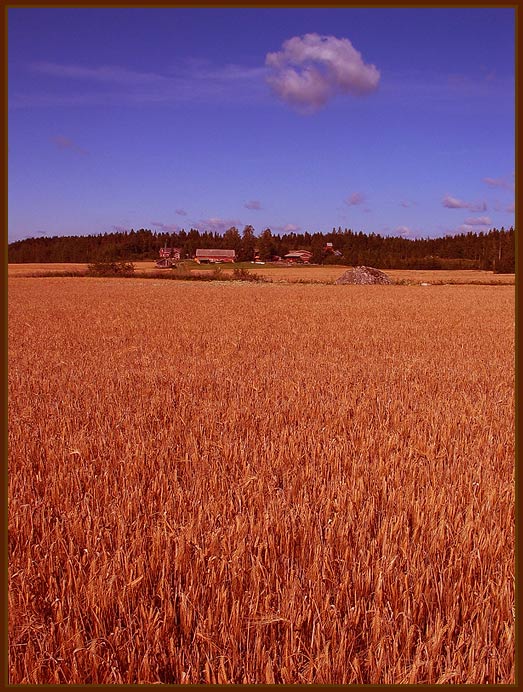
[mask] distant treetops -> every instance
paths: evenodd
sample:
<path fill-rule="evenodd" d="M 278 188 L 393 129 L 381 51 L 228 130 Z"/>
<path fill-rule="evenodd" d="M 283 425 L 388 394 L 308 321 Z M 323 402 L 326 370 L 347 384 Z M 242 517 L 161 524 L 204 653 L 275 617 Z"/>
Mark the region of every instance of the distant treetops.
<path fill-rule="evenodd" d="M 515 229 L 493 229 L 486 233 L 469 233 L 438 238 L 413 239 L 358 233 L 349 229 L 333 228 L 330 233 L 296 233 L 274 234 L 268 227 L 257 237 L 252 226 L 245 226 L 242 233 L 234 226 L 222 234 L 191 229 L 172 233 L 157 232 L 145 229 L 81 236 L 61 236 L 30 238 L 8 244 L 8 263 L 96 262 L 158 260 L 160 248 L 175 247 L 180 251 L 181 259 L 195 257 L 198 249 L 206 248 L 235 250 L 235 262 L 270 261 L 277 257 L 306 255 L 309 261 L 316 264 L 365 265 L 383 269 L 475 269 L 491 270 L 497 273 L 513 273 L 515 269 Z"/>

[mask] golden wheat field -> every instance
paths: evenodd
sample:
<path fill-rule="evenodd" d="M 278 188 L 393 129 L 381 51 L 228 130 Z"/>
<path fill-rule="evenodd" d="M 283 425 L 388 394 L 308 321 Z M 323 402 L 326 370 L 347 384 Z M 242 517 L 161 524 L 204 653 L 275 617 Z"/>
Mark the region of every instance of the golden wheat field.
<path fill-rule="evenodd" d="M 11 684 L 245 683 L 404 684 L 514 683 L 514 288 L 509 286 L 332 286 L 77 278 L 15 278 L 9 278 L 9 477 L 9 680 Z"/>
<path fill-rule="evenodd" d="M 491 271 L 477 270 L 407 270 L 385 269 L 384 271 L 395 283 L 418 284 L 426 282 L 434 284 L 515 284 L 515 274 L 495 274 Z M 277 266 L 267 267 L 254 265 L 251 271 L 275 282 L 281 281 L 290 282 L 310 281 L 322 283 L 333 283 L 349 267 L 336 265 L 301 265 L 282 267 Z"/>
<path fill-rule="evenodd" d="M 435 284 L 475 284 L 483 285 L 497 284 L 515 285 L 515 274 L 495 274 L 491 271 L 477 270 L 388 270 L 384 270 L 395 283 L 413 284 L 428 283 Z M 292 283 L 308 282 L 321 283 L 333 283 L 349 267 L 338 265 L 261 265 L 245 263 L 239 266 L 248 266 L 248 271 L 273 282 Z M 26 263 L 26 264 L 8 264 L 8 275 L 14 277 L 37 275 L 52 272 L 78 272 L 87 270 L 87 263 Z M 205 273 L 219 268 L 225 275 L 233 272 L 229 265 L 204 265 L 200 267 L 188 263 L 190 273 Z M 154 261 L 138 261 L 133 263 L 137 274 L 157 271 Z M 180 266 L 184 266 L 183 261 Z"/>

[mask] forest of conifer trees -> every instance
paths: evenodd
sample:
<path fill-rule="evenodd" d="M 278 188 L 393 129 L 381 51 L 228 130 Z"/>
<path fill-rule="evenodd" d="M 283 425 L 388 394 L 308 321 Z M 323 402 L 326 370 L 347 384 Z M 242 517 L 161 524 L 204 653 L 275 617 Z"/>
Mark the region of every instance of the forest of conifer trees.
<path fill-rule="evenodd" d="M 412 239 L 354 232 L 349 229 L 334 228 L 328 233 L 298 233 L 274 234 L 267 228 L 257 237 L 252 226 L 245 226 L 242 233 L 233 226 L 223 234 L 192 229 L 171 233 L 160 232 L 144 229 L 80 236 L 61 236 L 30 238 L 10 243 L 8 247 L 8 263 L 46 263 L 153 260 L 158 258 L 159 250 L 164 246 L 181 248 L 183 258 L 192 258 L 197 248 L 227 248 L 236 250 L 237 261 L 252 261 L 256 250 L 261 260 L 268 261 L 277 256 L 282 257 L 291 250 L 302 249 L 313 252 L 312 262 L 320 264 L 367 265 L 382 269 L 480 269 L 512 274 L 515 270 L 515 229 L 493 229 L 485 233 L 470 233 L 434 238 Z M 340 254 L 325 251 L 326 243 L 332 243 L 332 248 Z"/>

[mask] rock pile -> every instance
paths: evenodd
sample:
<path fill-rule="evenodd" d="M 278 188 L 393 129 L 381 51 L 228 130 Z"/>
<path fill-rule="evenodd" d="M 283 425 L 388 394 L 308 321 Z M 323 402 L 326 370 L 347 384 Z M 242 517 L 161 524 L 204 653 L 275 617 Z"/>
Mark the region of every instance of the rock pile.
<path fill-rule="evenodd" d="M 335 284 L 391 284 L 394 282 L 385 273 L 374 268 L 363 266 L 358 266 L 353 268 L 349 269 L 336 280 Z"/>

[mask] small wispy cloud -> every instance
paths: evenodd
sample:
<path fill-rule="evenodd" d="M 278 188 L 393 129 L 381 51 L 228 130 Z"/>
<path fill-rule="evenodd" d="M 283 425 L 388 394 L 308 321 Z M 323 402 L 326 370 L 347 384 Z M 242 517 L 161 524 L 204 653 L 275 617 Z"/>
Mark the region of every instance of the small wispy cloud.
<path fill-rule="evenodd" d="M 117 66 L 100 66 L 94 68 L 76 65 L 47 62 L 39 62 L 31 64 L 34 71 L 51 76 L 65 78 L 80 80 L 85 80 L 115 84 L 129 85 L 144 84 L 150 84 L 153 82 L 157 84 L 163 84 L 169 79 L 162 75 L 148 72 L 142 72 L 131 70 Z"/>
<path fill-rule="evenodd" d="M 403 237 L 408 237 L 412 235 L 412 231 L 410 227 L 403 225 L 399 225 L 401 226 L 397 226 L 394 230 L 395 233 Z"/>
<path fill-rule="evenodd" d="M 513 191 L 515 188 L 514 180 L 510 180 L 506 177 L 496 178 L 486 177 L 481 180 L 490 188 L 493 189 L 505 189 Z"/>
<path fill-rule="evenodd" d="M 194 227 L 202 231 L 208 231 L 222 234 L 230 228 L 233 227 L 241 227 L 241 221 L 237 219 L 225 219 L 218 217 L 211 217 L 206 219 L 201 219 Z"/>
<path fill-rule="evenodd" d="M 483 72 L 485 81 L 490 82 L 491 82 L 495 81 L 497 77 L 496 70 L 492 69 L 489 69 L 485 67 L 482 67 L 481 70 Z"/>
<path fill-rule="evenodd" d="M 402 206 L 404 208 L 408 208 L 412 207 L 414 203 L 408 200 L 401 200 L 400 202 L 400 206 Z"/>
<path fill-rule="evenodd" d="M 265 97 L 267 91 L 264 79 L 268 69 L 264 66 L 214 65 L 204 60 L 186 59 L 170 71 L 156 72 L 133 70 L 117 65 L 104 65 L 90 66 L 75 64 L 47 62 L 33 62 L 29 67 L 30 71 L 64 82 L 68 88 L 55 93 L 49 89 L 37 93 L 19 90 L 10 94 L 9 103 L 10 108 L 20 108 L 58 106 L 76 106 L 102 103 L 109 105 L 156 103 L 179 103 L 256 102 Z"/>
<path fill-rule="evenodd" d="M 84 155 L 88 154 L 88 151 L 74 142 L 73 140 L 67 137 L 60 135 L 58 135 L 52 138 L 52 140 L 55 145 L 58 149 L 74 151 L 75 152 Z"/>
<path fill-rule="evenodd" d="M 256 200 L 250 200 L 244 204 L 244 207 L 251 210 L 261 210 L 262 208 L 260 201 Z"/>
<path fill-rule="evenodd" d="M 362 204 L 365 200 L 366 198 L 364 194 L 360 192 L 355 192 L 346 198 L 345 202 L 350 206 L 354 206 Z"/>
<path fill-rule="evenodd" d="M 380 87 L 381 91 L 386 94 L 389 100 L 399 103 L 407 98 L 422 99 L 426 103 L 457 106 L 462 99 L 473 100 L 480 109 L 484 103 L 493 99 L 512 99 L 514 92 L 514 79 L 509 75 L 489 81 L 480 76 L 464 75 L 450 75 L 437 71 L 428 70 L 419 66 L 415 67 L 411 66 L 407 69 L 387 71 L 387 79 Z"/>
<path fill-rule="evenodd" d="M 479 217 L 470 217 L 464 220 L 464 225 L 481 226 L 489 226 L 492 222 L 489 216 L 483 216 Z"/>
<path fill-rule="evenodd" d="M 280 51 L 268 53 L 265 62 L 271 71 L 267 80 L 274 93 L 282 100 L 306 112 L 311 112 L 325 105 L 330 99 L 339 94 L 363 95 L 376 89 L 380 79 L 380 72 L 374 65 L 365 63 L 360 52 L 355 49 L 349 39 L 322 35 L 315 33 L 309 33 L 301 37 L 295 36 L 285 41 Z"/>
<path fill-rule="evenodd" d="M 289 223 L 288 224 L 277 226 L 272 226 L 273 230 L 281 232 L 290 233 L 297 232 L 301 230 L 301 227 L 295 224 Z"/>
<path fill-rule="evenodd" d="M 187 212 L 186 210 L 182 208 L 179 208 L 175 210 L 175 212 L 176 214 L 182 216 L 187 216 Z"/>
<path fill-rule="evenodd" d="M 484 201 L 475 203 L 471 202 L 467 202 L 451 196 L 446 194 L 442 201 L 442 205 L 447 208 L 454 209 L 468 209 L 471 211 L 486 211 L 487 207 L 486 203 Z"/>
<path fill-rule="evenodd" d="M 176 233 L 180 231 L 181 227 L 177 224 L 172 224 L 166 223 L 159 221 L 152 221 L 151 224 L 154 227 L 165 233 Z"/>
<path fill-rule="evenodd" d="M 478 225 L 465 223 L 460 225 L 459 225 L 455 231 L 451 231 L 450 234 L 459 233 L 457 234 L 466 233 L 478 233 Z M 488 226 L 480 226 L 479 229 L 480 231 L 484 230 Z"/>
<path fill-rule="evenodd" d="M 493 204 L 493 209 L 498 212 L 513 213 L 515 212 L 515 203 L 514 201 L 508 204 L 505 202 L 500 202 L 499 200 L 495 200 Z"/>

